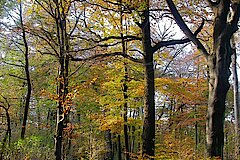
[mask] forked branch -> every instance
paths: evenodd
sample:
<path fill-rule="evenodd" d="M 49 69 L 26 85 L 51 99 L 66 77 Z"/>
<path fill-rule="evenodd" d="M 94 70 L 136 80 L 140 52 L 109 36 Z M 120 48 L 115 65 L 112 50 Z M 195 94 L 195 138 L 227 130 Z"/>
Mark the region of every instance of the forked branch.
<path fill-rule="evenodd" d="M 177 24 L 180 28 L 185 34 L 189 39 L 190 40 L 192 41 L 203 54 L 207 59 L 209 55 L 209 54 L 206 49 L 203 45 L 196 37 L 191 31 L 188 27 L 183 20 L 181 16 L 176 8 L 176 7 L 172 0 L 166 0 L 169 7 Z"/>

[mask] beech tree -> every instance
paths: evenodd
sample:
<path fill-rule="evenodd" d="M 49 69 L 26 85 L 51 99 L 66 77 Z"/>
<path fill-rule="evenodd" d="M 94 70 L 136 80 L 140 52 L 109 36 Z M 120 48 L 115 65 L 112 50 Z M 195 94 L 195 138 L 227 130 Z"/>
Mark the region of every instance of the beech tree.
<path fill-rule="evenodd" d="M 213 21 L 213 37 L 212 51 L 213 52 L 209 53 L 200 41 L 191 31 L 184 22 L 181 16 L 178 12 L 172 0 L 167 0 L 168 5 L 178 25 L 182 30 L 188 37 L 197 47 L 203 54 L 206 58 L 207 63 L 209 68 L 209 92 L 208 107 L 206 128 L 207 144 L 207 152 L 210 157 L 223 157 L 224 135 L 224 126 L 225 110 L 226 106 L 225 104 L 226 96 L 230 86 L 229 82 L 231 58 L 232 54 L 232 49 L 230 43 L 230 41 L 233 35 L 238 29 L 238 25 L 240 10 L 240 1 L 222 0 L 215 1 L 207 0 L 207 1 L 213 12 L 214 16 Z"/>
<path fill-rule="evenodd" d="M 11 12 L 10 18 L 16 19 L 15 23 L 8 29 L 3 18 L 0 24 L 4 38 L 0 37 L 0 51 L 2 55 L 0 63 L 0 85 L 2 89 L 0 100 L 0 130 L 5 130 L 0 135 L 0 152 L 2 159 L 58 159 L 137 159 L 204 159 L 205 154 L 204 127 L 207 97 L 207 76 L 204 64 L 204 57 L 199 57 L 199 51 L 188 47 L 190 41 L 194 41 L 205 55 L 209 64 L 216 63 L 214 67 L 210 65 L 212 90 L 215 91 L 215 85 L 225 87 L 225 76 L 214 76 L 223 71 L 218 66 L 227 66 L 229 59 L 225 59 L 224 64 L 219 63 L 231 53 L 227 52 L 223 57 L 216 57 L 214 62 L 214 55 L 225 49 L 216 48 L 213 53 L 207 52 L 206 46 L 202 44 L 205 38 L 204 33 L 211 32 L 211 28 L 204 28 L 205 21 L 192 22 L 198 17 L 195 13 L 188 10 L 205 4 L 191 6 L 197 1 L 187 0 L 178 5 L 181 9 L 181 14 L 196 31 L 192 33 L 188 28 L 188 38 L 175 36 L 174 30 L 176 26 L 171 14 L 164 1 L 157 1 L 143 0 L 139 1 L 125 0 L 37 0 L 26 3 L 22 0 Z M 200 10 L 210 19 L 206 21 L 208 25 L 211 24 L 212 12 L 208 7 Z M 229 136 L 226 143 L 228 147 L 226 151 L 231 157 L 234 152 L 230 151 L 234 140 Z M 27 97 L 29 101 L 28 119 L 22 117 Z M 216 41 L 216 45 L 221 43 L 228 49 L 234 49 L 229 47 L 231 43 L 223 43 L 229 37 L 224 35 L 224 40 Z M 23 139 L 17 136 L 24 128 L 28 129 Z M 31 93 L 31 99 L 26 91 L 28 82 L 30 82 Z M 232 132 L 230 127 L 234 124 L 229 120 L 227 130 Z M 213 5 L 219 5 L 224 2 L 213 1 Z M 228 15 L 228 23 L 235 18 Z M 19 126 L 24 118 L 24 127 Z M 27 82 L 26 71 L 30 74 Z M 222 94 L 221 89 L 214 95 Z M 19 8 L 23 16 L 19 18 Z M 213 103 L 209 95 L 209 105 Z M 201 37 L 197 34 L 201 31 Z M 215 103 L 221 103 L 216 99 Z M 183 27 L 187 28 L 183 22 Z M 28 62 L 25 58 L 30 58 Z M 219 99 L 225 96 L 221 95 Z"/>
<path fill-rule="evenodd" d="M 157 51 L 163 47 L 166 47 L 178 44 L 182 44 L 186 43 L 190 41 L 189 39 L 175 40 L 161 41 L 157 43 L 154 45 L 151 43 L 152 39 L 151 35 L 150 18 L 151 14 L 150 9 L 151 11 L 150 0 L 146 0 L 142 2 L 142 4 L 144 9 L 140 11 L 141 23 L 137 22 L 138 26 L 141 28 L 142 34 L 143 57 L 144 61 L 145 71 L 145 98 L 143 127 L 142 142 L 143 143 L 142 147 L 142 151 L 143 157 L 153 157 L 150 159 L 154 159 L 155 137 L 155 103 L 154 101 L 155 95 L 154 70 L 154 58 L 153 60 L 154 55 Z M 203 24 L 199 27 L 194 34 L 198 34 L 201 31 Z"/>

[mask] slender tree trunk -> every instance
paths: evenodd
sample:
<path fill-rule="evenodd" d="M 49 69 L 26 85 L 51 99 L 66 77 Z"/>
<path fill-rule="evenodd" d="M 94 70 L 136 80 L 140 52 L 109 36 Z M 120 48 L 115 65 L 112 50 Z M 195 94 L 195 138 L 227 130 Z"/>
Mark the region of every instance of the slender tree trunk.
<path fill-rule="evenodd" d="M 112 139 L 111 132 L 112 131 L 108 130 L 106 132 L 105 130 L 106 144 L 107 142 L 106 147 L 107 151 L 106 156 L 106 160 L 113 160 L 114 159 L 113 156 L 113 148 Z"/>
<path fill-rule="evenodd" d="M 63 145 L 62 147 L 63 139 L 63 130 L 66 125 L 65 123 L 69 112 L 70 111 L 70 107 L 66 103 L 66 97 L 68 93 L 68 76 L 69 58 L 68 54 L 69 48 L 68 40 L 66 30 L 66 16 L 64 12 L 64 8 L 61 8 L 60 2 L 56 1 L 56 14 L 55 12 L 56 17 L 55 17 L 57 32 L 57 36 L 59 47 L 59 60 L 60 68 L 58 80 L 59 80 L 58 90 L 58 94 L 59 100 L 58 99 L 57 118 L 56 130 L 55 141 L 55 152 L 56 160 L 62 160 L 63 154 Z"/>
<path fill-rule="evenodd" d="M 0 105 L 0 107 L 4 109 L 5 110 L 5 114 L 7 119 L 7 130 L 3 140 L 2 147 L 0 153 L 0 160 L 3 160 L 3 155 L 4 153 L 7 140 L 8 140 L 8 143 L 10 147 L 11 139 L 11 121 L 10 116 L 8 111 L 10 106 L 6 107 Z"/>
<path fill-rule="evenodd" d="M 211 64 L 209 72 L 210 72 L 209 91 L 209 101 L 208 106 L 207 123 L 206 127 L 207 139 L 207 146 L 208 152 L 210 157 L 218 156 L 223 157 L 224 134 L 224 121 L 225 105 L 226 95 L 230 86 L 228 80 L 230 74 L 229 70 L 229 62 L 224 61 L 222 58 L 223 55 L 226 54 L 223 48 L 219 47 L 222 50 L 217 51 L 219 56 L 215 57 L 211 57 L 210 62 Z"/>
<path fill-rule="evenodd" d="M 229 159 L 229 146 L 228 142 L 229 144 L 228 135 L 228 130 L 225 134 L 225 143 L 226 147 L 225 151 L 226 149 L 225 153 L 226 151 L 226 156 L 225 156 L 227 160 Z M 227 127 L 228 124 L 226 124 L 226 128 L 228 128 L 228 125 Z"/>
<path fill-rule="evenodd" d="M 199 139 L 198 134 L 198 124 L 196 120 L 195 125 L 195 153 L 197 151 L 198 145 L 198 137 Z"/>
<path fill-rule="evenodd" d="M 239 99 L 238 82 L 237 65 L 237 60 L 236 49 L 234 37 L 233 35 L 232 40 L 232 53 L 233 51 L 232 60 L 232 68 L 233 80 L 233 84 L 234 100 L 234 110 L 235 126 L 235 159 L 238 159 L 239 153 L 239 113 Z"/>
<path fill-rule="evenodd" d="M 51 123 L 50 112 L 50 108 L 49 108 L 47 113 L 46 122 L 46 126 L 49 127 L 47 126 Z"/>
<path fill-rule="evenodd" d="M 127 83 L 128 75 L 126 65 L 124 62 L 125 73 L 124 80 L 123 88 L 124 98 L 125 103 L 124 101 L 124 115 L 123 113 L 124 121 L 124 134 L 125 150 L 126 160 L 129 160 L 130 159 L 129 154 L 129 139 L 128 132 L 127 117 L 128 108 L 127 101 L 128 97 L 127 93 L 128 87 L 126 83 Z"/>
<path fill-rule="evenodd" d="M 117 155 L 118 153 L 118 147 L 116 134 L 113 133 L 112 136 L 113 141 L 112 142 L 112 149 L 113 159 L 115 159 L 115 157 L 119 156 Z"/>
<path fill-rule="evenodd" d="M 123 91 L 124 107 L 123 105 L 124 110 L 123 114 L 124 122 L 124 134 L 125 150 L 125 156 L 126 160 L 128 160 L 130 159 L 129 154 L 129 143 L 128 128 L 127 121 L 128 105 L 127 100 L 128 102 L 128 94 L 127 96 L 128 88 L 128 84 L 127 86 L 128 80 L 128 74 L 127 63 L 124 58 L 124 68 Z M 123 14 L 122 9 L 123 11 L 122 7 L 120 10 L 121 18 L 120 16 L 121 30 L 122 46 L 122 50 L 123 54 L 127 54 L 126 51 L 126 45 L 124 41 L 123 34 L 124 27 L 123 24 Z M 121 0 L 120 1 L 120 3 L 122 3 Z"/>
<path fill-rule="evenodd" d="M 117 137 L 118 145 L 117 149 L 118 147 L 118 153 L 117 151 L 118 155 L 118 160 L 122 160 L 122 152 L 121 141 L 121 137 L 119 134 Z"/>
<path fill-rule="evenodd" d="M 143 13 L 142 17 L 143 21 L 141 25 L 142 33 L 143 37 L 142 38 L 143 47 L 144 55 L 145 75 L 145 95 L 144 116 L 143 128 L 142 139 L 142 143 L 143 143 L 142 147 L 142 151 L 143 157 L 154 156 L 155 140 L 155 114 L 154 93 L 155 92 L 154 85 L 154 72 L 153 57 L 153 53 L 151 45 L 150 31 L 149 8 L 149 3 L 150 2 L 146 1 L 147 9 L 143 11 Z M 153 159 L 155 158 L 150 158 Z"/>
<path fill-rule="evenodd" d="M 20 20 L 22 31 L 22 36 L 24 44 L 25 51 L 24 54 L 25 62 L 25 66 L 24 66 L 26 78 L 27 84 L 27 91 L 25 103 L 24 110 L 24 114 L 21 133 L 21 138 L 24 139 L 26 130 L 26 126 L 28 117 L 29 105 L 30 105 L 31 91 L 32 89 L 30 76 L 29 67 L 29 61 L 28 57 L 29 53 L 28 45 L 26 35 L 25 29 L 23 21 L 22 12 L 22 3 L 20 0 Z"/>
<path fill-rule="evenodd" d="M 131 150 L 129 150 L 133 153 L 135 153 L 135 147 L 136 149 L 135 142 L 135 129 L 136 131 L 135 126 L 132 126 L 132 130 L 131 143 Z"/>

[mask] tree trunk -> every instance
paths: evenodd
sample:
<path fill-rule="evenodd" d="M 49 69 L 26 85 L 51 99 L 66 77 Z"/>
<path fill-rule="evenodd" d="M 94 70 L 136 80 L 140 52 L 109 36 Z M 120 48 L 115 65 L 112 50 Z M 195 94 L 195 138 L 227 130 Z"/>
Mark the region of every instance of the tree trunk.
<path fill-rule="evenodd" d="M 66 100 L 66 97 L 68 93 L 68 85 L 69 55 L 68 57 L 69 46 L 67 34 L 66 29 L 66 16 L 64 12 L 64 8 L 60 8 L 61 5 L 56 0 L 56 15 L 55 20 L 56 22 L 57 36 L 59 48 L 59 61 L 60 67 L 58 81 L 59 79 L 58 92 L 57 90 L 58 95 L 58 99 L 57 118 L 56 130 L 55 141 L 55 152 L 56 160 L 62 160 L 63 154 L 63 145 L 62 147 L 63 139 L 63 131 L 64 127 L 68 124 L 65 124 L 67 119 L 68 114 L 70 110 L 70 106 L 68 105 L 66 101 L 70 101 L 71 100 Z"/>
<path fill-rule="evenodd" d="M 62 140 L 63 136 L 62 138 L 63 134 L 63 120 L 60 121 L 59 122 L 58 120 L 56 129 L 55 144 L 55 152 L 56 160 L 62 160 Z M 59 119 L 61 118 L 59 118 L 61 114 L 58 114 L 62 112 L 63 111 L 59 111 L 62 109 L 58 109 L 57 118 Z"/>
<path fill-rule="evenodd" d="M 228 80 L 230 74 L 229 70 L 229 64 L 226 64 L 226 61 L 220 57 L 225 54 L 226 54 L 224 50 L 221 51 L 218 51 L 218 55 L 217 57 L 213 56 L 209 59 L 211 66 L 210 64 L 209 71 L 210 75 L 209 86 L 209 99 L 208 106 L 207 123 L 206 127 L 207 139 L 207 149 L 210 157 L 218 156 L 222 157 L 223 156 L 224 134 L 224 121 L 225 105 L 226 95 L 230 86 Z M 228 67 L 224 67 L 224 66 L 228 66 Z"/>
<path fill-rule="evenodd" d="M 125 156 L 126 160 L 128 160 L 130 159 L 129 154 L 129 144 L 128 127 L 127 122 L 128 116 L 127 118 L 128 108 L 128 102 L 127 104 L 128 98 L 128 94 L 127 96 L 128 88 L 128 74 L 127 63 L 124 57 L 124 63 L 123 61 L 124 66 L 124 70 L 123 85 L 123 97 L 124 103 L 123 107 L 124 111 L 123 110 L 124 127 L 124 134 L 125 152 Z M 126 43 L 124 40 L 124 31 L 123 16 L 123 12 L 124 8 L 121 7 L 120 10 L 120 15 L 121 31 L 120 35 L 122 40 L 121 39 L 122 46 L 122 50 L 123 54 L 127 54 L 126 51 L 127 44 Z M 120 4 L 122 4 L 122 0 L 120 0 Z M 127 31 L 127 26 L 125 26 L 126 28 L 126 33 Z M 126 19 L 125 20 L 126 22 Z"/>
<path fill-rule="evenodd" d="M 128 76 L 126 62 L 124 62 L 125 75 L 124 76 L 123 92 L 124 100 L 124 111 L 123 115 L 124 121 L 124 134 L 125 150 L 125 156 L 126 160 L 129 160 L 130 159 L 129 154 L 129 143 L 128 128 L 127 121 L 128 105 L 127 103 L 128 97 L 127 93 L 128 89 L 127 83 L 128 79 Z M 125 47 L 124 45 L 123 47 Z"/>
<path fill-rule="evenodd" d="M 227 93 L 229 89 L 230 85 L 228 80 L 230 75 L 230 67 L 232 51 L 231 49 L 230 42 L 231 37 L 234 32 L 227 23 L 227 20 L 229 12 L 230 5 L 230 1 L 221 0 L 218 7 L 213 9 L 215 9 L 214 31 L 213 36 L 213 54 L 209 55 L 208 59 L 209 73 L 209 90 L 208 109 L 206 129 L 207 143 L 207 149 L 209 157 L 223 157 L 224 135 L 224 121 L 225 107 L 226 109 L 225 102 Z"/>
<path fill-rule="evenodd" d="M 22 31 L 22 36 L 24 44 L 25 52 L 24 51 L 25 64 L 24 66 L 26 78 L 27 84 L 27 92 L 26 97 L 24 110 L 24 114 L 21 133 L 21 138 L 24 139 L 26 130 L 26 126 L 28 117 L 29 105 L 30 105 L 31 91 L 32 89 L 30 76 L 29 67 L 29 62 L 28 58 L 29 52 L 27 40 L 26 35 L 25 29 L 23 21 L 22 12 L 22 3 L 20 0 L 20 20 Z"/>
<path fill-rule="evenodd" d="M 121 136 L 119 135 L 117 136 L 118 148 L 117 146 L 118 150 L 118 153 L 117 151 L 118 156 L 118 160 L 122 160 L 122 154 L 121 141 Z"/>
<path fill-rule="evenodd" d="M 232 53 L 233 51 L 232 60 L 232 68 L 233 80 L 233 84 L 234 100 L 234 110 L 235 126 L 235 159 L 238 159 L 239 153 L 239 97 L 238 86 L 238 82 L 237 65 L 237 60 L 236 49 L 234 37 L 233 35 L 232 40 Z"/>
<path fill-rule="evenodd" d="M 154 155 L 154 149 L 155 144 L 154 139 L 155 141 L 155 116 L 154 95 L 154 91 L 155 93 L 154 84 L 154 72 L 153 57 L 153 53 L 151 45 L 149 15 L 149 2 L 146 2 L 147 8 L 143 13 L 142 18 L 143 16 L 143 23 L 141 24 L 142 34 L 143 35 L 142 39 L 144 55 L 145 75 L 145 95 L 144 116 L 143 128 L 142 139 L 142 144 L 143 142 L 142 149 L 142 153 L 143 157 L 155 156 Z M 153 159 L 155 158 L 150 158 Z"/>
<path fill-rule="evenodd" d="M 113 148 L 112 139 L 111 132 L 112 131 L 108 130 L 106 132 L 105 130 L 106 144 L 106 151 L 107 149 L 106 158 L 104 159 L 109 160 L 113 160 Z"/>
<path fill-rule="evenodd" d="M 10 105 L 7 106 L 9 107 L 1 106 L 0 104 L 0 107 L 4 109 L 5 110 L 5 114 L 7 119 L 7 130 L 2 143 L 2 147 L 0 153 L 0 160 L 4 159 L 3 158 L 3 155 L 4 153 L 7 140 L 8 140 L 8 143 L 10 147 L 11 139 L 11 121 L 10 116 L 8 111 L 10 107 Z"/>

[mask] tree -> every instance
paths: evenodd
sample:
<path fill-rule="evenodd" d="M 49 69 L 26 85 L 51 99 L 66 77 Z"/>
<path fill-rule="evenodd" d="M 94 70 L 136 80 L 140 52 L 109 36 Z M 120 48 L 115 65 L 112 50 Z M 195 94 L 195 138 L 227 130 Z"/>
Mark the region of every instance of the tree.
<path fill-rule="evenodd" d="M 240 126 L 239 117 L 239 110 L 240 112 L 239 105 L 239 91 L 238 82 L 237 65 L 237 58 L 235 36 L 233 35 L 231 40 L 232 54 L 232 65 L 233 83 L 234 101 L 234 110 L 235 128 L 235 139 L 236 145 L 235 150 L 236 158 L 238 157 L 239 153 L 239 136 L 239 124 Z"/>
<path fill-rule="evenodd" d="M 22 32 L 22 36 L 24 45 L 24 61 L 25 59 L 24 69 L 26 77 L 27 85 L 27 90 L 25 102 L 24 111 L 23 123 L 22 124 L 21 138 L 24 139 L 26 128 L 27 121 L 28 117 L 28 112 L 30 105 L 30 101 L 32 89 L 32 84 L 30 77 L 30 73 L 29 56 L 29 49 L 26 34 L 26 29 L 23 20 L 23 16 L 22 1 L 20 0 L 19 5 L 19 12 L 20 24 Z"/>
<path fill-rule="evenodd" d="M 154 99 L 155 95 L 155 91 L 154 86 L 155 88 L 154 77 L 154 65 L 153 56 L 155 52 L 163 47 L 165 47 L 178 44 L 183 44 L 189 42 L 189 39 L 177 40 L 161 41 L 152 46 L 151 42 L 152 38 L 151 36 L 150 21 L 150 5 L 148 0 L 144 0 L 141 5 L 144 6 L 143 9 L 140 14 L 141 18 L 141 23 L 138 23 L 138 25 L 141 29 L 142 33 L 142 37 L 143 55 L 145 70 L 145 95 L 144 116 L 143 128 L 142 141 L 143 145 L 142 146 L 142 151 L 143 157 L 147 156 L 154 157 L 155 139 L 155 104 Z M 203 24 L 196 30 L 195 34 L 196 34 L 201 31 L 202 26 Z"/>
<path fill-rule="evenodd" d="M 161 40 L 153 45 L 152 42 L 153 37 L 151 37 L 150 16 L 153 14 L 150 12 L 151 8 L 149 0 L 145 0 L 137 4 L 133 4 L 129 1 L 127 1 L 122 4 L 118 3 L 107 2 L 108 5 L 112 6 L 116 6 L 118 7 L 122 5 L 125 6 L 126 9 L 124 13 L 136 14 L 137 17 L 133 18 L 137 27 L 141 30 L 140 36 L 131 35 L 127 35 L 123 37 L 115 36 L 103 37 L 100 35 L 93 32 L 89 26 L 87 27 L 90 31 L 92 33 L 96 36 L 98 40 L 91 38 L 89 40 L 100 43 L 101 42 L 105 42 L 103 46 L 112 46 L 118 43 L 112 44 L 107 45 L 108 40 L 116 40 L 123 39 L 126 41 L 137 41 L 141 40 L 141 48 L 140 46 L 141 57 L 143 57 L 143 64 L 145 68 L 144 74 L 145 76 L 145 92 L 144 99 L 145 97 L 144 112 L 143 124 L 142 143 L 142 153 L 143 157 L 154 157 L 154 153 L 155 127 L 155 105 L 154 98 L 155 94 L 154 83 L 154 55 L 159 49 L 177 44 L 182 44 L 186 43 L 190 41 L 189 39 L 175 40 L 166 40 L 168 41 Z M 141 63 L 141 60 L 136 60 L 136 58 L 130 55 L 124 54 L 121 52 L 115 52 L 107 54 L 99 55 L 95 55 L 89 58 L 103 57 L 110 56 L 115 56 L 120 55 Z M 115 11 L 114 8 L 105 7 L 101 4 L 96 4 L 97 7 L 101 7 L 105 10 L 113 12 Z M 203 24 L 199 27 L 194 34 L 196 35 L 201 31 Z M 72 60 L 83 60 L 80 58 L 72 58 Z"/>
<path fill-rule="evenodd" d="M 8 139 L 8 143 L 10 147 L 11 139 L 11 120 L 9 112 L 10 106 L 10 105 L 6 97 L 1 96 L 2 98 L 2 100 L 3 98 L 5 102 L 0 101 L 0 109 L 1 107 L 4 111 L 6 116 L 7 126 L 6 132 L 4 137 L 3 140 L 3 141 L 0 154 L 0 159 L 4 159 L 3 158 L 4 151 L 6 146 L 5 146 Z"/>
<path fill-rule="evenodd" d="M 178 25 L 182 30 L 204 55 L 207 61 L 209 69 L 209 89 L 208 110 L 207 121 L 206 125 L 207 147 L 207 152 L 210 157 L 223 157 L 224 134 L 223 125 L 224 127 L 225 102 L 227 93 L 230 85 L 228 80 L 230 75 L 230 71 L 229 69 L 231 61 L 232 51 L 230 44 L 230 40 L 233 34 L 237 31 L 238 27 L 237 25 L 239 20 L 240 1 L 221 0 L 217 1 L 213 1 L 209 0 L 207 1 L 209 5 L 213 11 L 214 16 L 213 31 L 213 49 L 212 53 L 208 53 L 201 42 L 194 36 L 190 30 L 184 22 L 182 18 L 178 12 L 172 0 L 167 0 L 168 5 Z"/>

